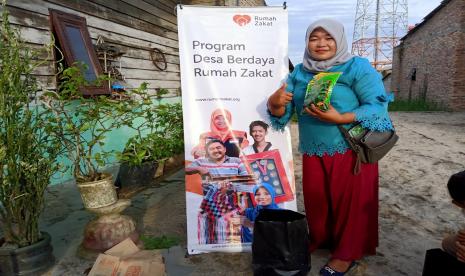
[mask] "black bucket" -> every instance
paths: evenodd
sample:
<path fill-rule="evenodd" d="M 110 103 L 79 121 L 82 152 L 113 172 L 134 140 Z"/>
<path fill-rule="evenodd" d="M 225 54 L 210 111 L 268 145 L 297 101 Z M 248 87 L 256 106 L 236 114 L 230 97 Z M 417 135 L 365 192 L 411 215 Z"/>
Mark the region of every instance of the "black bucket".
<path fill-rule="evenodd" d="M 119 188 L 136 188 L 148 187 L 154 183 L 154 178 L 156 171 L 158 167 L 158 162 L 154 161 L 149 161 L 137 166 L 131 166 L 126 163 L 122 163 L 119 170 L 115 184 Z"/>
<path fill-rule="evenodd" d="M 55 259 L 52 253 L 53 249 L 51 245 L 51 238 L 49 234 L 45 232 L 41 232 L 42 236 L 42 239 L 36 243 L 28 246 L 15 249 L 8 249 L 0 247 L 0 275 L 40 275 L 40 273 L 45 271 L 54 265 Z"/>

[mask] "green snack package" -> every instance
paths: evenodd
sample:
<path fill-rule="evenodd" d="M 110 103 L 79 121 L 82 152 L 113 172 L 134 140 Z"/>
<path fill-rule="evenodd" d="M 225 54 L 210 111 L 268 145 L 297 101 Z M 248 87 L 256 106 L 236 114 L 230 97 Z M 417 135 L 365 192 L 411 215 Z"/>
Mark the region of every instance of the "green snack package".
<path fill-rule="evenodd" d="M 352 127 L 348 130 L 350 136 L 356 139 L 360 139 L 360 137 L 366 133 L 366 129 L 364 128 L 363 128 L 362 124 L 359 123 Z"/>
<path fill-rule="evenodd" d="M 342 74 L 342 72 L 321 72 L 323 73 L 316 74 L 310 82 L 308 83 L 304 100 L 304 108 L 309 106 L 313 103 L 316 107 L 323 111 L 328 110 L 331 96 L 333 88 L 339 78 Z M 302 110 L 302 115 L 306 111 Z"/>

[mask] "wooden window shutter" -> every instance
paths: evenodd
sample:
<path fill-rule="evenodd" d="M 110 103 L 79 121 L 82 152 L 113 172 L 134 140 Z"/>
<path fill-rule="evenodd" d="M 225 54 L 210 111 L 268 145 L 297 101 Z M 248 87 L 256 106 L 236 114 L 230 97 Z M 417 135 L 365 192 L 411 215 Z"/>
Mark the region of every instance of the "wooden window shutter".
<path fill-rule="evenodd" d="M 84 78 L 90 83 L 93 83 L 103 72 L 100 64 L 97 58 L 87 27 L 85 18 L 75 15 L 52 9 L 49 9 L 52 26 L 64 55 L 65 61 L 68 67 L 76 62 L 83 62 L 87 67 L 83 73 Z M 106 83 L 103 83 L 98 86 L 93 84 L 82 88 L 81 91 L 84 95 L 99 95 L 110 94 L 110 89 Z"/>

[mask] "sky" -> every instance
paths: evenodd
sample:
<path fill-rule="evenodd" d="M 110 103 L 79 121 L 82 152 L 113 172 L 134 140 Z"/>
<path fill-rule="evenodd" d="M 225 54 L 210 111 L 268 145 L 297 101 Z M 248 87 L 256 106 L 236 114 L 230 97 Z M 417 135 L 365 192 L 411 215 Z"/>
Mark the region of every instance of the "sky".
<path fill-rule="evenodd" d="M 289 16 L 289 57 L 294 64 L 301 63 L 303 55 L 305 34 L 306 29 L 311 22 L 320 18 L 331 17 L 343 23 L 345 28 L 350 50 L 354 28 L 354 22 L 357 4 L 357 0 L 286 0 Z M 408 25 L 414 25 L 421 22 L 424 17 L 440 4 L 441 0 L 408 0 Z M 266 0 L 267 6 L 282 6 L 284 1 L 272 0 Z"/>

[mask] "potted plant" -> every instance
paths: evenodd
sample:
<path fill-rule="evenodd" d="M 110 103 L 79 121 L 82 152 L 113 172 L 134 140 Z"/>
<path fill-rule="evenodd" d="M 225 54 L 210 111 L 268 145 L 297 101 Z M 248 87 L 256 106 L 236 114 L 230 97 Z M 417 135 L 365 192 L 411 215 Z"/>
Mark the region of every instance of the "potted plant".
<path fill-rule="evenodd" d="M 128 140 L 123 151 L 116 155 L 121 162 L 120 169 L 118 174 L 117 183 L 124 188 L 131 187 L 137 188 L 149 185 L 153 180 L 157 167 L 164 166 L 164 162 L 175 155 L 182 152 L 184 146 L 183 142 L 182 111 L 181 104 L 161 104 L 161 96 L 167 93 L 167 89 L 159 89 L 156 95 L 152 96 L 146 93 L 139 94 L 141 99 L 140 104 L 137 108 L 133 108 L 132 117 L 126 122 L 128 126 L 135 130 L 136 134 Z M 158 104 L 153 104 L 154 97 L 158 100 Z"/>
<path fill-rule="evenodd" d="M 87 85 L 82 73 L 86 71 L 78 64 L 74 65 L 62 71 L 57 92 L 50 91 L 43 95 L 46 108 L 54 113 L 56 120 L 62 127 L 57 129 L 55 135 L 60 138 L 70 163 L 70 168 L 75 179 L 85 208 L 98 216 L 86 224 L 81 245 L 78 251 L 79 256 L 85 258 L 93 258 L 98 252 L 103 252 L 116 244 L 129 237 L 136 243 L 139 242 L 134 220 L 130 217 L 120 213 L 130 205 L 130 200 L 118 199 L 113 181 L 112 175 L 103 171 L 116 151 L 105 146 L 110 138 L 110 133 L 124 126 L 128 116 L 132 116 L 128 110 L 139 101 L 130 99 L 122 101 L 113 99 L 107 96 L 84 97 L 80 90 Z"/>
<path fill-rule="evenodd" d="M 125 117 L 130 115 L 127 111 L 126 102 L 119 101 L 103 95 L 91 97 L 84 96 L 79 89 L 88 85 L 82 74 L 83 70 L 82 65 L 76 64 L 61 71 L 57 92 L 51 91 L 44 93 L 45 105 L 47 109 L 54 113 L 56 119 L 62 127 L 55 130 L 55 134 L 59 137 L 66 151 L 67 156 L 70 161 L 70 168 L 78 186 L 85 207 L 89 209 L 99 208 L 111 205 L 117 201 L 117 197 L 111 174 L 102 172 L 115 151 L 105 148 L 108 134 L 114 130 L 120 128 L 126 120 Z"/>
<path fill-rule="evenodd" d="M 158 118 L 163 122 L 165 122 L 163 126 L 160 128 L 160 132 L 164 133 L 165 141 L 165 147 L 161 151 L 162 161 L 164 166 L 164 170 L 170 170 L 172 166 L 177 167 L 184 163 L 184 141 L 183 122 L 182 105 L 179 103 L 175 103 L 173 104 L 167 104 L 160 106 L 158 114 Z"/>
<path fill-rule="evenodd" d="M 59 168 L 55 160 L 61 152 L 61 147 L 57 137 L 50 130 L 60 126 L 49 111 L 40 108 L 40 104 L 36 102 L 39 85 L 32 75 L 32 71 L 45 61 L 38 58 L 40 52 L 31 50 L 21 41 L 19 33 L 10 27 L 8 17 L 8 13 L 3 1 L 2 6 L 2 20 L 0 32 L 0 205 L 0 216 L 3 235 L 0 241 L 0 275 L 36 275 L 45 270 L 54 264 L 50 237 L 47 233 L 39 231 L 38 221 L 44 206 L 44 192 L 49 183 L 50 178 Z"/>

